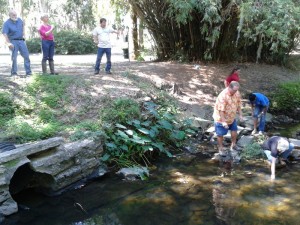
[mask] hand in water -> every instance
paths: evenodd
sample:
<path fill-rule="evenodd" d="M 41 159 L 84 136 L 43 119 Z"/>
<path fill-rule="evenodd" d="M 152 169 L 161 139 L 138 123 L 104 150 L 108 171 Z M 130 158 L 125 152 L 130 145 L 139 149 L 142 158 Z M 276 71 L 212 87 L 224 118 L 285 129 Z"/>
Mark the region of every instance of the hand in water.
<path fill-rule="evenodd" d="M 275 175 L 271 175 L 271 181 L 275 180 Z"/>

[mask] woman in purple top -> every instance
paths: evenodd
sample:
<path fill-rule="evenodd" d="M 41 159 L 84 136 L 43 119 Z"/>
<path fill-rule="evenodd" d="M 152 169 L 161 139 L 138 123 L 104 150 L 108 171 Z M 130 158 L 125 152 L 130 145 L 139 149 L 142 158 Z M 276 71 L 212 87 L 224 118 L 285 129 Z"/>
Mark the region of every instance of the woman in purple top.
<path fill-rule="evenodd" d="M 54 67 L 54 59 L 53 61 L 54 53 L 54 49 L 55 45 L 53 32 L 54 26 L 48 23 L 49 19 L 48 15 L 45 15 L 41 16 L 41 18 L 42 22 L 44 23 L 40 26 L 39 31 L 42 41 L 42 50 L 43 54 L 42 65 L 42 72 L 43 74 L 47 74 L 47 63 L 46 65 L 47 60 L 49 61 L 50 73 L 51 75 L 55 75 L 59 74 L 55 72 Z"/>

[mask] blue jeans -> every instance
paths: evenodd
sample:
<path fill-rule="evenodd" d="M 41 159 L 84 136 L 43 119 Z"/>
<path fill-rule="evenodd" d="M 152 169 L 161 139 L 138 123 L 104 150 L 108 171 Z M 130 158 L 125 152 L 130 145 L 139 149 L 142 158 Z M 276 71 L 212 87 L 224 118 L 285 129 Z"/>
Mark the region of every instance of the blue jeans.
<path fill-rule="evenodd" d="M 54 45 L 55 45 L 54 41 L 46 40 L 42 40 L 42 45 L 43 59 L 42 59 L 45 63 L 47 60 L 52 61 L 53 61 L 54 53 Z"/>
<path fill-rule="evenodd" d="M 228 130 L 235 131 L 239 130 L 238 129 L 237 127 L 237 123 L 236 119 L 235 119 L 232 124 L 228 124 L 228 129 L 223 126 L 222 124 L 223 123 L 215 122 L 215 133 L 216 131 L 217 136 L 223 136 L 227 134 L 228 132 Z"/>
<path fill-rule="evenodd" d="M 101 60 L 104 53 L 106 54 L 106 57 L 107 59 L 105 71 L 107 72 L 110 71 L 111 67 L 111 48 L 98 48 L 97 57 L 95 67 L 95 71 L 99 71 L 100 69 Z"/>
<path fill-rule="evenodd" d="M 19 51 L 24 60 L 24 66 L 26 73 L 27 74 L 31 74 L 30 61 L 29 56 L 29 52 L 26 45 L 25 41 L 21 40 L 11 40 L 11 42 L 14 46 L 14 47 L 11 54 L 12 66 L 11 70 L 11 74 L 17 74 L 18 69 L 17 64 L 17 59 L 18 53 Z"/>
<path fill-rule="evenodd" d="M 254 111 L 253 117 L 256 119 L 259 119 L 258 131 L 260 131 L 264 132 L 265 130 L 266 117 L 266 113 L 265 112 L 262 116 L 261 113 L 265 107 L 261 106 L 255 106 Z M 258 117 L 260 114 L 260 120 Z"/>

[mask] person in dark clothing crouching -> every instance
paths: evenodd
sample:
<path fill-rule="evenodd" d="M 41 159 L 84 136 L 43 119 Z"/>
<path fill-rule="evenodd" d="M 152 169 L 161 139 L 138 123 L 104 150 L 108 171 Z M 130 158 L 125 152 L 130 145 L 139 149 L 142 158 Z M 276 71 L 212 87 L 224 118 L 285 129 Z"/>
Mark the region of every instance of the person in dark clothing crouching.
<path fill-rule="evenodd" d="M 268 139 L 264 142 L 262 146 L 266 155 L 268 159 L 271 163 L 271 180 L 274 180 L 275 178 L 275 166 L 277 158 L 282 158 L 283 160 L 287 160 L 287 158 L 291 153 L 294 148 L 294 144 L 289 142 L 287 138 L 276 136 L 272 136 L 272 137 Z"/>

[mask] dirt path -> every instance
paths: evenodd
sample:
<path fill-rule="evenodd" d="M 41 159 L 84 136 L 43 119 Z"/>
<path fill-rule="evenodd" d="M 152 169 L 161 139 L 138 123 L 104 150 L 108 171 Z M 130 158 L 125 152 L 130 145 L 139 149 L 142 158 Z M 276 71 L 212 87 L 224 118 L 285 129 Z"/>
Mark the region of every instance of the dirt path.
<path fill-rule="evenodd" d="M 224 88 L 223 82 L 225 78 L 236 64 L 200 64 L 200 68 L 197 70 L 193 64 L 188 64 L 172 62 L 143 62 L 129 61 L 123 58 L 122 53 L 117 53 L 112 56 L 113 64 L 113 75 L 106 75 L 103 71 L 97 76 L 93 75 L 93 66 L 96 55 L 68 56 L 56 56 L 55 60 L 56 64 L 56 69 L 62 74 L 73 76 L 79 76 L 93 83 L 94 91 L 99 95 L 104 94 L 103 90 L 113 96 L 135 95 L 140 90 L 129 81 L 124 74 L 131 73 L 144 78 L 154 83 L 158 86 L 162 86 L 166 89 L 171 88 L 175 83 L 182 94 L 176 96 L 187 107 L 195 105 L 213 105 L 216 97 L 220 91 Z M 272 92 L 279 82 L 293 81 L 300 78 L 300 72 L 291 71 L 281 67 L 262 64 L 245 63 L 238 64 L 241 68 L 241 92 L 245 98 L 252 91 L 265 93 L 267 95 Z M 10 79 L 9 74 L 10 69 L 9 62 L 9 56 L 5 55 L 0 55 L 0 78 Z M 40 63 L 41 55 L 31 55 L 32 69 L 34 73 L 41 73 Z M 20 71 L 23 69 L 23 65 L 19 65 Z M 18 61 L 22 61 L 21 56 Z M 18 82 L 23 82 L 20 78 Z"/>

